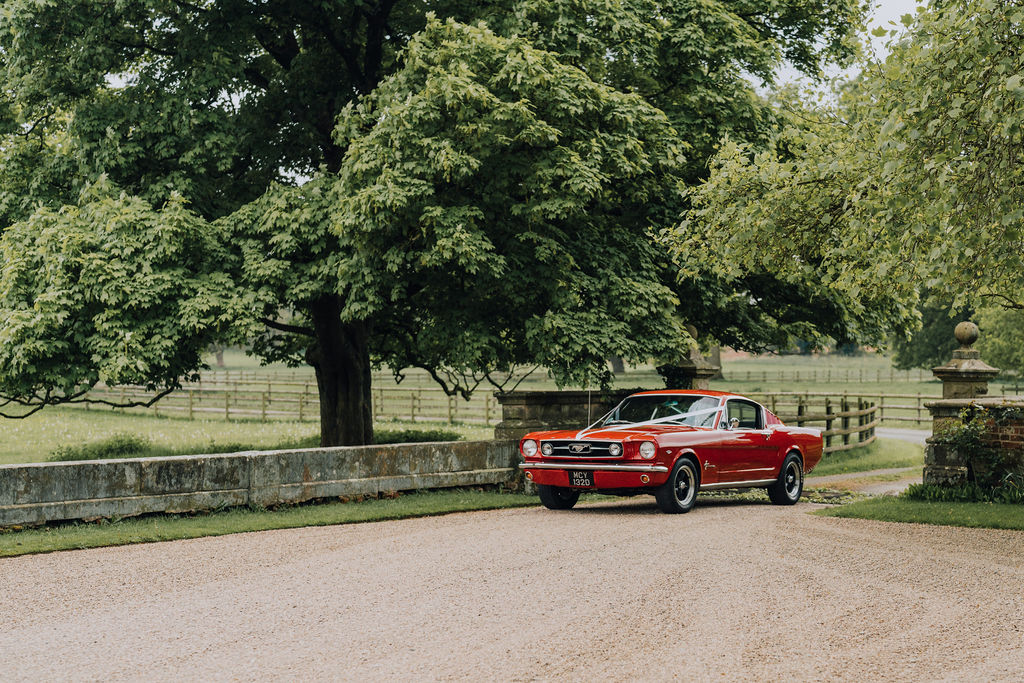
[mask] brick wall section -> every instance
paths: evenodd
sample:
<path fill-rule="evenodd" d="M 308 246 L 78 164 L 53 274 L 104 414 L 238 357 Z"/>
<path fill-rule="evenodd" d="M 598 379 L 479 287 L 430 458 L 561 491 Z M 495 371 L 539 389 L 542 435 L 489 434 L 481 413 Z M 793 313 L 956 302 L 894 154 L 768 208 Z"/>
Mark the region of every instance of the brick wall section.
<path fill-rule="evenodd" d="M 1012 420 L 1004 424 L 998 425 L 993 422 L 990 426 L 990 430 L 983 437 L 983 441 L 988 445 L 1006 450 L 1019 450 L 1024 449 L 1024 420 Z"/>
<path fill-rule="evenodd" d="M 79 462 L 66 462 L 0 466 L 0 527 L 60 521 L 130 516 L 158 512 L 186 512 L 249 504 L 267 506 L 282 503 L 297 503 L 316 499 L 395 491 L 506 483 L 515 480 L 519 458 L 516 443 L 507 441 L 476 441 L 314 449 Z"/>
<path fill-rule="evenodd" d="M 946 399 L 927 404 L 933 418 L 933 435 L 939 433 L 952 424 L 960 422 L 960 413 L 966 408 L 985 408 L 993 417 L 1000 416 L 990 422 L 990 429 L 982 438 L 983 442 L 1000 451 L 1000 456 L 1009 471 L 1016 471 L 1024 474 L 1024 418 L 1006 417 L 1007 412 L 1018 413 L 1024 410 L 1024 402 L 997 397 L 976 399 Z M 971 480 L 973 473 L 985 465 L 977 462 L 969 462 L 949 444 L 935 443 L 930 437 L 925 453 L 924 483 L 940 485 L 961 485 Z"/>

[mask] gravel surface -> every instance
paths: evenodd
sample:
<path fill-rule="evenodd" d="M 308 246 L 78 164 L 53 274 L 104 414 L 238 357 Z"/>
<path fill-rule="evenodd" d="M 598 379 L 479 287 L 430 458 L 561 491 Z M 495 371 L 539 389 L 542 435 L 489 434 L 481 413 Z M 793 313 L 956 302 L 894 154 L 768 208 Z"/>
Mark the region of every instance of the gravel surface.
<path fill-rule="evenodd" d="M 777 507 L 766 504 L 703 500 L 690 515 L 661 515 L 647 498 L 593 504 L 568 512 L 517 509 L 392 522 L 269 532 L 0 560 L 0 680 L 107 679 L 183 680 L 226 679 L 717 680 L 1021 680 L 1024 672 L 1024 533 L 819 518 L 805 514 L 815 506 Z"/>

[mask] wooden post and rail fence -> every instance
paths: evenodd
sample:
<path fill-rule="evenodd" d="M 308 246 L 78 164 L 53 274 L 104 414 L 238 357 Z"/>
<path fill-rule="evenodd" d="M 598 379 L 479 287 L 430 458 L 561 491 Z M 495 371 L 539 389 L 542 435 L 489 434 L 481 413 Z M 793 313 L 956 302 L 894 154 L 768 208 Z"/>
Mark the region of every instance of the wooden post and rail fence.
<path fill-rule="evenodd" d="M 763 404 L 788 424 L 822 428 L 827 452 L 837 452 L 869 443 L 875 439 L 875 427 L 883 422 L 892 423 L 930 424 L 930 417 L 923 404 L 936 397 L 914 394 L 864 394 L 809 392 L 752 392 L 747 395 Z M 171 415 L 193 419 L 318 421 L 319 405 L 315 381 L 270 379 L 246 380 L 239 377 L 229 382 L 206 381 L 187 384 L 147 409 L 132 409 L 159 415 Z M 500 405 L 491 392 L 480 392 L 467 402 L 435 388 L 378 386 L 371 391 L 374 420 L 391 419 L 424 423 L 496 425 L 502 418 Z M 93 391 L 91 397 L 115 402 L 144 401 L 153 395 L 143 387 L 118 387 Z"/>

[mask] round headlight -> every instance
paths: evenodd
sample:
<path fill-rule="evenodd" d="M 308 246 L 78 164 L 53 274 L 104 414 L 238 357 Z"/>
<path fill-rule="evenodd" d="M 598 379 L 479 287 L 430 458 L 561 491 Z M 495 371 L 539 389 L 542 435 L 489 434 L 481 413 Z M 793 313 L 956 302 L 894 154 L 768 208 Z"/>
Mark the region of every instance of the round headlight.
<path fill-rule="evenodd" d="M 656 447 L 654 443 L 649 441 L 645 441 L 640 444 L 639 452 L 642 458 L 648 459 L 653 458 L 656 452 Z"/>
<path fill-rule="evenodd" d="M 526 439 L 528 440 L 523 441 L 521 446 L 523 454 L 528 457 L 534 456 L 537 452 L 537 442 L 531 439 Z"/>
<path fill-rule="evenodd" d="M 544 456 L 551 456 L 553 452 L 553 447 L 551 443 L 547 442 L 541 442 L 541 451 Z"/>
<path fill-rule="evenodd" d="M 622 451 L 621 445 L 617 443 L 613 443 L 609 445 L 608 451 L 609 455 L 614 457 L 620 455 Z"/>

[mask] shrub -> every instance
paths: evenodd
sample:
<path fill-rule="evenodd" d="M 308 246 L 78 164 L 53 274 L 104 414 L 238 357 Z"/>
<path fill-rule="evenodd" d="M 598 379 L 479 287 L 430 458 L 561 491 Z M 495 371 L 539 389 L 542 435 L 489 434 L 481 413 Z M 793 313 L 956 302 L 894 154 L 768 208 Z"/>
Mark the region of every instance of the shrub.
<path fill-rule="evenodd" d="M 151 442 L 147 437 L 129 433 L 119 433 L 99 441 L 83 444 L 61 446 L 50 453 L 48 460 L 53 461 L 68 461 L 122 458 L 135 457 L 145 453 L 151 448 Z"/>

